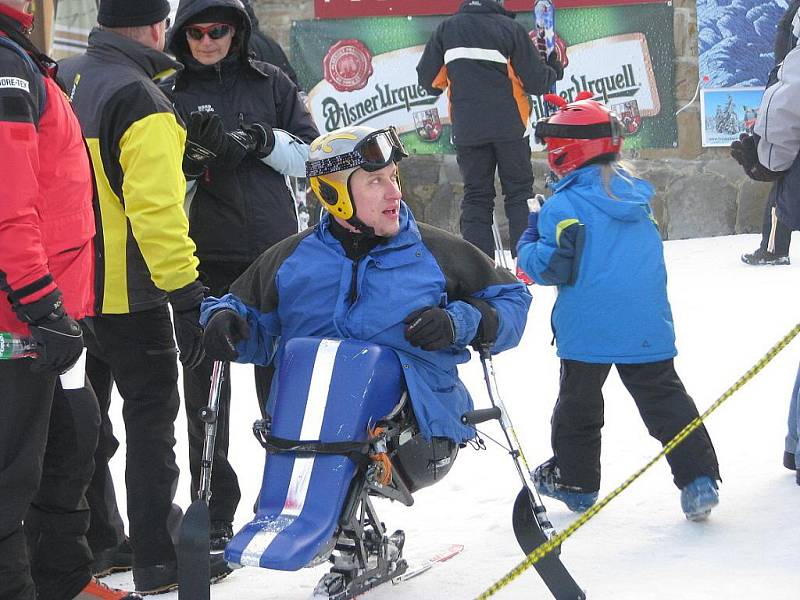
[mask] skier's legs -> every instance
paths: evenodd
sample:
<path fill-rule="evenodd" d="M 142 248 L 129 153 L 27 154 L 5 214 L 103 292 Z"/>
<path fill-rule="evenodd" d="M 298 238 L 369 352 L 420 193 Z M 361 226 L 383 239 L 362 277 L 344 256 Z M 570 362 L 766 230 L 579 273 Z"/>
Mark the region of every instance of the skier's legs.
<path fill-rule="evenodd" d="M 175 562 L 175 554 L 169 523 L 178 476 L 174 450 L 174 423 L 180 403 L 177 385 L 177 360 L 172 325 L 167 306 L 161 306 L 150 310 L 121 315 L 105 315 L 94 319 L 95 331 L 101 350 L 111 366 L 114 379 L 123 400 L 123 417 L 126 428 L 126 485 L 131 544 L 134 552 L 134 568 Z"/>
<path fill-rule="evenodd" d="M 495 255 L 492 227 L 495 192 L 494 180 L 497 163 L 492 143 L 475 146 L 456 146 L 457 160 L 464 184 L 464 195 L 461 207 L 460 227 L 462 237 L 476 246 L 493 259 Z"/>
<path fill-rule="evenodd" d="M 765 252 L 769 252 L 778 256 L 788 256 L 791 239 L 791 230 L 777 219 L 776 212 L 776 203 L 778 188 L 777 184 L 774 184 L 770 191 L 766 202 L 762 219 L 762 235 L 760 243 L 760 249 Z"/>
<path fill-rule="evenodd" d="M 91 318 L 83 322 L 84 340 L 87 347 L 86 374 L 90 384 L 96 395 L 100 412 L 101 421 L 97 445 L 94 455 L 94 471 L 85 496 L 90 509 L 90 525 L 86 537 L 92 552 L 96 553 L 119 546 L 124 539 L 124 525 L 118 509 L 113 479 L 108 464 L 119 446 L 119 442 L 114 436 L 112 424 L 108 413 L 113 386 L 113 379 L 110 367 L 104 359 L 95 338 Z"/>
<path fill-rule="evenodd" d="M 0 599 L 35 600 L 35 588 L 31 577 L 24 532 L 22 523 L 39 486 L 48 431 L 53 394 L 56 376 L 31 373 L 29 360 L 0 360 L 0 459 L 0 551 Z"/>
<path fill-rule="evenodd" d="M 562 359 L 559 395 L 551 420 L 552 429 L 551 441 L 557 465 L 560 471 L 559 482 L 565 485 L 578 487 L 587 492 L 599 490 L 601 469 L 600 463 L 601 441 L 601 430 L 604 423 L 604 401 L 602 393 L 602 387 L 610 370 L 611 364 L 595 364 Z"/>
<path fill-rule="evenodd" d="M 796 465 L 800 465 L 800 365 L 799 365 L 790 400 L 787 435 L 785 441 L 785 451 L 794 455 Z"/>
<path fill-rule="evenodd" d="M 633 397 L 641 416 L 651 436 L 664 444 L 670 440 L 698 415 L 697 408 L 685 389 L 675 370 L 673 359 L 649 363 L 616 365 L 622 382 Z M 710 438 L 703 424 L 666 456 L 673 474 L 675 485 L 681 489 L 698 477 L 705 475 L 714 480 L 720 480 L 717 458 Z"/>
<path fill-rule="evenodd" d="M 528 222 L 528 212 L 527 199 L 533 197 L 534 176 L 530 159 L 531 153 L 528 136 L 522 139 L 511 141 L 494 143 L 497 160 L 497 167 L 503 193 L 505 198 L 504 203 L 505 212 L 509 225 L 510 248 L 513 256 L 516 256 L 516 245 Z"/>
<path fill-rule="evenodd" d="M 25 524 L 32 575 L 37 587 L 38 600 L 59 600 L 73 598 L 85 587 L 91 577 L 92 555 L 85 536 L 90 520 L 89 507 L 84 495 L 92 476 L 94 465 L 93 457 L 96 446 L 100 419 L 99 408 L 91 387 L 64 391 L 58 383 L 55 390 L 46 451 L 44 456 L 42 477 L 39 490 L 25 518 Z"/>

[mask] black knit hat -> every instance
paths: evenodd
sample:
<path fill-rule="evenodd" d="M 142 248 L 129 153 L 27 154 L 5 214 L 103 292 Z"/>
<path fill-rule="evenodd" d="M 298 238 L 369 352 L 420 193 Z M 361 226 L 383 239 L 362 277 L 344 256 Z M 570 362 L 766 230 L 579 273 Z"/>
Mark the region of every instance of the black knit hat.
<path fill-rule="evenodd" d="M 133 27 L 151 25 L 161 22 L 169 15 L 170 7 L 168 0 L 100 0 L 97 20 L 99 24 L 105 27 Z"/>
<path fill-rule="evenodd" d="M 184 22 L 182 26 L 186 26 L 198 23 L 228 23 L 236 26 L 240 26 L 242 19 L 242 12 L 233 7 L 225 6 L 212 6 L 193 15 Z"/>

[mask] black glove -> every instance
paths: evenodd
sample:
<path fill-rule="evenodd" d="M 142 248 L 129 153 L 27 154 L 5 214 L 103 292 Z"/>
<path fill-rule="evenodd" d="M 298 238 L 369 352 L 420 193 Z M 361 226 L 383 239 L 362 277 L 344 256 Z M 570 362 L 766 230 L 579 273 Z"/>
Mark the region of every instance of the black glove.
<path fill-rule="evenodd" d="M 480 311 L 481 315 L 481 319 L 478 325 L 475 337 L 471 340 L 470 344 L 476 351 L 481 352 L 482 347 L 490 347 L 496 340 L 499 328 L 499 321 L 496 310 L 486 301 L 478 298 L 467 298 L 464 301 Z"/>
<path fill-rule="evenodd" d="M 81 329 L 77 322 L 68 316 L 64 310 L 62 302 L 62 294 L 58 289 L 35 302 L 28 304 L 14 304 L 13 307 L 19 319 L 29 324 L 31 335 L 38 345 L 38 357 L 34 359 L 31 370 L 37 372 L 63 373 L 73 366 L 80 356 L 84 346 Z"/>
<path fill-rule="evenodd" d="M 557 52 L 554 51 L 547 57 L 546 64 L 554 70 L 556 74 L 556 81 L 562 81 L 564 74 L 564 68 L 562 64 L 557 55 Z"/>
<path fill-rule="evenodd" d="M 271 126 L 264 123 L 255 122 L 250 124 L 241 124 L 240 129 L 229 133 L 229 135 L 235 138 L 246 148 L 246 152 L 260 159 L 267 157 L 273 151 L 275 144 L 275 136 Z"/>
<path fill-rule="evenodd" d="M 759 162 L 757 149 L 760 138 L 757 134 L 750 135 L 743 132 L 738 140 L 731 143 L 731 155 L 743 168 L 748 177 L 754 180 L 767 182 L 776 180 L 782 177 L 786 173 L 782 171 L 773 171 L 765 167 Z"/>
<path fill-rule="evenodd" d="M 225 136 L 225 132 L 220 118 L 216 113 L 205 111 L 196 111 L 191 113 L 187 119 L 186 128 L 187 133 L 183 166 L 184 173 L 188 176 L 197 177 L 211 161 L 221 153 Z"/>
<path fill-rule="evenodd" d="M 172 306 L 175 334 L 179 352 L 179 359 L 185 368 L 194 369 L 202 362 L 204 355 L 201 339 L 203 334 L 203 330 L 199 323 L 200 305 L 207 290 L 199 281 L 195 281 L 179 289 L 168 293 L 169 301 Z"/>
<path fill-rule="evenodd" d="M 406 327 L 403 334 L 412 346 L 419 347 L 426 351 L 434 351 L 441 350 L 453 344 L 455 339 L 455 334 L 453 322 L 446 310 L 438 307 L 428 307 L 411 312 L 404 320 Z"/>
<path fill-rule="evenodd" d="M 247 321 L 236 312 L 230 309 L 222 309 L 213 313 L 206 325 L 202 343 L 205 349 L 206 355 L 214 360 L 227 361 L 234 361 L 239 357 L 235 346 L 240 342 L 249 338 L 250 334 Z"/>

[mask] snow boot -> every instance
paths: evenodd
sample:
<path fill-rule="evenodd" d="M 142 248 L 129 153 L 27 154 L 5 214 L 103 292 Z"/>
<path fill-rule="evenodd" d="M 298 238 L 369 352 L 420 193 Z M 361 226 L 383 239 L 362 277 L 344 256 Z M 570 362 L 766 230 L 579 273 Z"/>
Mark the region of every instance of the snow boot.
<path fill-rule="evenodd" d="M 540 494 L 564 502 L 571 511 L 581 513 L 587 511 L 597 500 L 599 491 L 589 491 L 582 488 L 561 483 L 559 470 L 554 457 L 534 469 L 531 474 L 535 489 Z"/>
<path fill-rule="evenodd" d="M 709 515 L 711 511 L 719 502 L 719 496 L 716 482 L 711 478 L 707 476 L 700 476 L 685 486 L 681 491 L 681 507 L 687 519 L 695 522 L 705 520 Z"/>
<path fill-rule="evenodd" d="M 93 577 L 84 588 L 73 600 L 142 600 L 142 596 L 136 593 L 126 591 L 113 588 L 111 588 Z"/>
<path fill-rule="evenodd" d="M 164 563 L 145 567 L 133 567 L 133 578 L 137 592 L 144 594 L 158 594 L 177 589 L 178 585 L 178 575 L 177 562 Z M 210 565 L 210 582 L 214 583 L 222 579 L 233 571 L 225 560 L 222 553 L 213 553 L 209 555 Z"/>
<path fill-rule="evenodd" d="M 120 572 L 129 571 L 132 567 L 133 551 L 127 536 L 118 546 L 95 552 L 92 567 L 92 573 L 94 577 L 100 578 L 116 572 Z"/>
<path fill-rule="evenodd" d="M 779 255 L 760 248 L 751 253 L 742 255 L 741 260 L 746 264 L 757 266 L 766 265 L 790 265 L 790 260 L 788 255 Z"/>
<path fill-rule="evenodd" d="M 223 521 L 211 521 L 210 528 L 210 550 L 213 552 L 219 552 L 224 551 L 227 545 L 233 537 L 232 524 L 231 522 Z"/>

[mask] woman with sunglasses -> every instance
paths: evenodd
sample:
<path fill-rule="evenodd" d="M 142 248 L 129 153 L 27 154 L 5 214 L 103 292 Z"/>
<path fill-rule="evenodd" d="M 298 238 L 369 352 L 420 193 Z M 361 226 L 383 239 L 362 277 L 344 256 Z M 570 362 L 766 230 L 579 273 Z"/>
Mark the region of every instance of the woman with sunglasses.
<path fill-rule="evenodd" d="M 271 64 L 255 61 L 247 53 L 252 24 L 239 0 L 181 0 L 168 39 L 168 49 L 186 67 L 163 87 L 187 125 L 187 142 L 184 169 L 191 197 L 187 204 L 191 237 L 195 241 L 203 280 L 213 295 L 222 296 L 230 285 L 263 251 L 298 230 L 294 200 L 286 185 L 285 176 L 303 177 L 309 144 L 318 134 L 312 118 L 299 98 L 297 88 L 283 71 Z M 232 522 L 240 496 L 236 474 L 227 459 L 230 379 L 226 374 L 221 405 L 210 506 L 212 549 L 223 549 L 232 534 Z M 212 361 L 206 359 L 195 369 L 184 368 L 184 395 L 188 420 L 192 490 L 197 490 L 205 424 L 196 417 L 198 409 L 207 403 Z M 256 390 L 263 389 L 266 375 L 256 370 Z"/>

